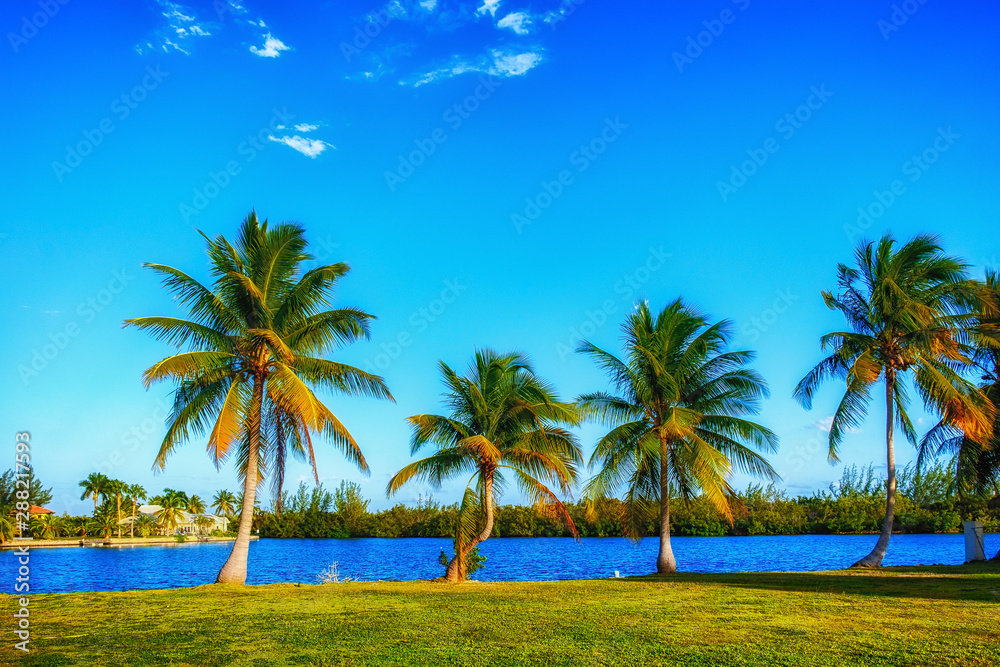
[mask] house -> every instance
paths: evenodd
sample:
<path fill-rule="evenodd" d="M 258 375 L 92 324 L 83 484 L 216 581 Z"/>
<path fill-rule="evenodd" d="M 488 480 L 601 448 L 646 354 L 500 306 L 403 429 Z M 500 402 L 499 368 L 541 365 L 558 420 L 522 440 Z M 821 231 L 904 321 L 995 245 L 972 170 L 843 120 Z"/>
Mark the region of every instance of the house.
<path fill-rule="evenodd" d="M 196 535 L 202 533 L 210 533 L 216 530 L 224 532 L 228 529 L 228 518 L 210 514 L 197 515 L 179 509 L 178 514 L 179 521 L 172 534 L 189 535 Z M 137 508 L 137 518 L 141 515 L 149 516 L 158 521 L 160 512 L 162 508 L 158 505 L 142 505 Z M 213 522 L 203 528 L 198 526 L 197 521 L 199 517 L 206 517 Z M 132 517 L 128 516 L 121 522 L 125 525 L 131 525 Z"/>
<path fill-rule="evenodd" d="M 54 515 L 55 512 L 46 508 L 31 504 L 28 512 L 30 516 L 31 515 Z"/>

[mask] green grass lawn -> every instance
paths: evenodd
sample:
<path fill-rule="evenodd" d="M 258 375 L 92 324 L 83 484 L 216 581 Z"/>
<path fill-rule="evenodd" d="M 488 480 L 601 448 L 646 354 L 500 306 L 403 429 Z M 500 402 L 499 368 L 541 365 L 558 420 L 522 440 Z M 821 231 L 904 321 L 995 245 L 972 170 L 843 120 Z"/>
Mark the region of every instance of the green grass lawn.
<path fill-rule="evenodd" d="M 32 597 L 32 651 L 27 657 L 12 649 L 13 633 L 5 633 L 0 664 L 51 665 L 527 665 L 934 665 L 1000 665 L 1000 564 L 896 568 L 870 572 L 783 573 L 695 575 L 564 582 L 450 585 L 431 582 L 274 585 L 241 588 L 216 586 L 164 591 L 37 595 Z M 14 597 L 2 596 L 3 616 L 10 623 Z"/>

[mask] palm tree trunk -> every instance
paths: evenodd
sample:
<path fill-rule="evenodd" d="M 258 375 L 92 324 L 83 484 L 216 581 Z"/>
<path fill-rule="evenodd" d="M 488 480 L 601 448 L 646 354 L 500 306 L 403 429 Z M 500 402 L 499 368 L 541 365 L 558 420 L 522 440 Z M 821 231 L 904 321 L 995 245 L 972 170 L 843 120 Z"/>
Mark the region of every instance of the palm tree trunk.
<path fill-rule="evenodd" d="M 675 574 L 677 569 L 670 542 L 670 495 L 668 461 L 668 449 L 665 437 L 661 437 L 660 476 L 660 525 L 659 548 L 657 560 L 657 574 Z"/>
<path fill-rule="evenodd" d="M 258 462 L 264 378 L 258 374 L 254 379 L 253 395 L 250 416 L 248 451 L 244 490 L 244 501 L 237 536 L 230 554 L 218 575 L 216 583 L 225 583 L 241 585 L 245 584 L 247 573 L 247 563 L 255 500 L 255 494 L 258 481 Z"/>
<path fill-rule="evenodd" d="M 121 511 L 120 507 L 121 501 L 121 497 L 120 493 L 116 495 L 117 509 L 116 517 L 117 525 L 117 529 L 118 537 L 121 538 L 121 528 L 120 524 L 121 518 Z"/>
<path fill-rule="evenodd" d="M 130 526 L 130 538 L 134 538 L 134 527 L 136 512 L 137 499 L 133 499 L 132 520 Z"/>
<path fill-rule="evenodd" d="M 871 568 L 880 567 L 888 548 L 893 526 L 897 484 L 895 468 L 893 434 L 894 436 L 894 387 L 896 379 L 894 372 L 891 368 L 887 368 L 886 375 L 886 418 L 887 488 L 885 516 L 879 538 L 873 550 L 865 557 L 851 566 L 857 568 Z"/>
<path fill-rule="evenodd" d="M 493 478 L 491 474 L 485 476 L 484 487 L 484 499 L 486 520 L 483 531 L 478 535 L 467 545 L 456 546 L 456 554 L 450 562 L 446 571 L 445 580 L 451 583 L 458 583 L 465 580 L 467 575 L 466 568 L 466 558 L 471 551 L 490 536 L 494 523 L 493 492 Z"/>

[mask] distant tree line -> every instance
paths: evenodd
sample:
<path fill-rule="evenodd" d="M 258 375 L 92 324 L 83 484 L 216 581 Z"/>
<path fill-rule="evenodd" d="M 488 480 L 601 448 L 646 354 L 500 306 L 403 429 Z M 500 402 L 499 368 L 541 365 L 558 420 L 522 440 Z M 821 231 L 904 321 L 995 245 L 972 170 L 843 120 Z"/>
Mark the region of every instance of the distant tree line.
<path fill-rule="evenodd" d="M 884 516 L 885 481 L 872 466 L 862 468 L 846 467 L 839 482 L 829 485 L 829 490 L 795 497 L 776 487 L 753 486 L 732 496 L 733 524 L 701 495 L 686 503 L 679 501 L 672 512 L 671 533 L 675 536 L 772 535 L 878 533 Z M 303 482 L 294 494 L 285 493 L 280 512 L 273 508 L 255 513 L 254 526 L 262 537 L 282 538 L 423 537 L 452 538 L 459 511 L 458 504 L 445 505 L 425 496 L 412 505 L 398 504 L 389 509 L 371 512 L 358 484 L 344 482 L 331 493 L 320 485 L 309 490 Z M 942 465 L 918 473 L 910 466 L 899 472 L 899 495 L 893 531 L 908 533 L 960 532 L 963 520 L 976 519 L 984 521 L 987 531 L 1000 531 L 1000 496 L 956 494 L 950 467 Z M 496 509 L 495 537 L 570 537 L 572 533 L 561 516 L 547 507 L 501 505 Z M 621 519 L 625 504 L 619 499 L 603 499 L 589 507 L 584 501 L 564 504 L 581 537 L 617 537 L 623 535 Z M 659 534 L 658 514 L 651 510 L 642 527 L 642 536 L 653 537 Z"/>

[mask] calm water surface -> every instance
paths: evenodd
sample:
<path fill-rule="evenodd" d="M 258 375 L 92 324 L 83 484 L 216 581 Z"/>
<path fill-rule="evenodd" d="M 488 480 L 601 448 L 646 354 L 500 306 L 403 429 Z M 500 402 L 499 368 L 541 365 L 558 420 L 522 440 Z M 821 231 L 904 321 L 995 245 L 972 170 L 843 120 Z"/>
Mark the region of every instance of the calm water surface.
<path fill-rule="evenodd" d="M 231 550 L 231 543 L 191 543 L 157 546 L 38 548 L 30 551 L 31 593 L 152 589 L 196 586 L 211 583 Z M 341 575 L 360 580 L 421 580 L 442 576 L 442 567 L 436 562 L 441 549 L 451 550 L 449 539 L 297 539 L 264 539 L 250 543 L 248 584 L 286 582 L 317 583 L 320 572 L 336 561 Z M 484 581 L 546 580 L 604 578 L 618 570 L 623 577 L 654 572 L 658 541 L 650 537 L 636 544 L 621 538 L 587 538 L 577 542 L 567 538 L 493 538 L 482 545 L 481 551 L 487 558 L 486 567 L 472 577 Z M 783 571 L 827 570 L 847 567 L 870 550 L 878 537 L 873 535 L 809 535 L 805 536 L 672 538 L 679 569 L 694 572 Z M 964 561 L 964 538 L 960 535 L 894 535 L 884 565 L 958 564 Z M 18 565 L 14 551 L 0 551 L 0 590 L 12 593 Z M 987 534 L 984 542 L 988 558 L 1000 550 L 1000 534 Z"/>

